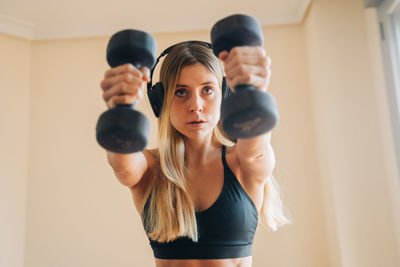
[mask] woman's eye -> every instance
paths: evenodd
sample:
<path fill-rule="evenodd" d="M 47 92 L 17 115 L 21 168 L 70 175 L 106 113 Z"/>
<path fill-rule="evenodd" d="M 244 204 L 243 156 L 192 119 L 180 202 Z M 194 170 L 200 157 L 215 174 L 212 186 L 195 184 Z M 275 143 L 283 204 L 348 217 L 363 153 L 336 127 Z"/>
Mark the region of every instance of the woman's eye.
<path fill-rule="evenodd" d="M 186 91 L 185 89 L 178 89 L 175 91 L 175 95 L 179 97 L 181 97 L 185 96 L 187 92 Z"/>
<path fill-rule="evenodd" d="M 215 90 L 211 87 L 204 87 L 203 90 L 204 93 L 206 94 L 210 94 Z"/>

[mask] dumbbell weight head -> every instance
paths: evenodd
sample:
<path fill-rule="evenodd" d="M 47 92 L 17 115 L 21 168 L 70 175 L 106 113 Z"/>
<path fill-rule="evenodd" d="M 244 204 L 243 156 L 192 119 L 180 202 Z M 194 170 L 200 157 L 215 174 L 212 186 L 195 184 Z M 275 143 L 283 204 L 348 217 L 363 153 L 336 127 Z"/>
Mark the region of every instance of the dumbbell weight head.
<path fill-rule="evenodd" d="M 278 120 L 278 115 L 276 102 L 272 95 L 260 91 L 256 89 L 252 90 L 245 89 L 241 90 L 238 90 L 232 95 L 226 99 L 221 108 L 221 114 L 222 126 L 225 132 L 234 137 L 242 139 L 249 139 L 263 134 L 274 128 Z"/>
<path fill-rule="evenodd" d="M 133 64 L 136 68 L 147 67 L 150 69 L 154 66 L 156 58 L 157 46 L 155 39 L 149 34 L 145 32 L 131 29 L 127 29 L 118 32 L 113 35 L 110 39 L 107 46 L 107 61 L 111 67 L 115 67 L 124 64 L 129 63 Z"/>
<path fill-rule="evenodd" d="M 141 113 L 133 109 L 128 105 L 125 106 L 121 105 L 104 112 L 100 117 L 96 128 L 97 132 L 97 140 L 100 145 L 107 150 L 117 153 L 125 154 L 128 153 L 132 153 L 143 150 L 147 145 L 148 141 L 149 129 L 150 128 L 148 119 Z"/>
<path fill-rule="evenodd" d="M 250 16 L 241 14 L 229 16 L 217 22 L 213 27 L 211 32 L 212 49 L 214 53 L 218 58 L 219 53 L 225 50 L 228 52 L 234 47 L 241 46 L 263 46 L 263 34 L 261 26 L 256 19 Z"/>
<path fill-rule="evenodd" d="M 142 150 L 147 146 L 149 133 L 150 124 L 147 118 L 141 113 L 134 109 L 135 103 L 131 105 L 120 105 L 105 112 L 99 118 L 96 128 L 96 137 L 99 144 L 105 149 L 113 152 L 125 154 L 137 152 Z M 111 37 L 107 47 L 107 61 L 112 68 L 124 64 L 129 63 L 133 65 L 137 68 L 146 67 L 151 69 L 155 63 L 156 53 L 156 42 L 152 36 L 144 32 L 135 30 L 123 30 L 115 34 Z"/>

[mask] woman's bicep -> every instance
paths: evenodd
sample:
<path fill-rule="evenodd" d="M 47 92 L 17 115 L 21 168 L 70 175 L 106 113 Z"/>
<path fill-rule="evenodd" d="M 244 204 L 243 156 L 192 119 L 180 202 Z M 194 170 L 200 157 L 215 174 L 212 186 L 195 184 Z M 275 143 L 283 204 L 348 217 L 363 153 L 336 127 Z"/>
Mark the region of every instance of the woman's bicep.
<path fill-rule="evenodd" d="M 243 179 L 251 179 L 256 182 L 264 183 L 267 177 L 271 175 L 274 169 L 275 165 L 275 154 L 272 147 L 269 142 L 263 145 L 263 149 L 260 149 L 257 154 L 253 157 L 241 157 L 239 152 L 238 155 L 238 160 Z"/>
<path fill-rule="evenodd" d="M 150 157 L 149 152 L 145 151 L 131 154 L 119 154 L 111 152 L 107 152 L 107 158 L 109 163 L 113 170 L 115 175 L 120 182 L 122 184 L 128 187 L 133 187 L 138 184 L 146 171 L 148 167 L 148 158 Z"/>

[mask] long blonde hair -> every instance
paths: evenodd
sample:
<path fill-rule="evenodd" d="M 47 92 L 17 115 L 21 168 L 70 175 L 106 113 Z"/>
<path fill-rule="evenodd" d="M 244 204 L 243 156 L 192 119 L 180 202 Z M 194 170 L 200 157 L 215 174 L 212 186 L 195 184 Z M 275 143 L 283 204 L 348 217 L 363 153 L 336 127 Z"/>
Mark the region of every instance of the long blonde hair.
<path fill-rule="evenodd" d="M 159 242 L 168 242 L 182 236 L 186 236 L 198 242 L 198 236 L 194 205 L 187 188 L 185 176 L 185 151 L 184 136 L 175 129 L 170 122 L 170 115 L 172 102 L 177 81 L 180 72 L 183 67 L 199 63 L 203 65 L 217 77 L 220 86 L 222 89 L 223 70 L 219 61 L 213 54 L 211 50 L 203 45 L 197 44 L 183 43 L 177 45 L 169 52 L 164 61 L 160 73 L 160 80 L 164 87 L 164 100 L 161 114 L 158 121 L 159 127 L 159 155 L 160 169 L 156 171 L 149 189 L 149 202 L 147 217 L 143 219 L 145 223 L 145 228 L 150 238 Z M 264 190 L 264 200 L 261 214 L 265 217 L 268 225 L 274 230 L 279 226 L 289 222 L 282 213 L 282 204 L 275 179 L 271 176 L 267 179 Z M 235 146 L 235 140 L 231 138 L 223 131 L 219 122 L 213 133 L 215 139 L 225 146 Z"/>

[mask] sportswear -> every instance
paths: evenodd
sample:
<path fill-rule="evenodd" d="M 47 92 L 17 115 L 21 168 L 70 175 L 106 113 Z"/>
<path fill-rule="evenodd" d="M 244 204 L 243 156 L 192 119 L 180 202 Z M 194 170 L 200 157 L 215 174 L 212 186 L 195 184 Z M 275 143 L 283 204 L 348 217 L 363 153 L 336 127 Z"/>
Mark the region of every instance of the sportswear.
<path fill-rule="evenodd" d="M 222 160 L 224 171 L 224 182 L 222 190 L 218 198 L 210 207 L 203 211 L 195 212 L 199 237 L 197 243 L 187 237 L 181 237 L 170 242 L 160 243 L 149 238 L 150 242 L 155 258 L 164 259 L 222 259 L 248 257 L 252 255 L 252 247 L 256 230 L 258 223 L 258 212 L 253 202 L 243 188 L 229 167 L 226 161 L 226 147 L 222 146 Z M 149 197 L 143 210 L 142 217 L 144 224 L 148 215 Z"/>

